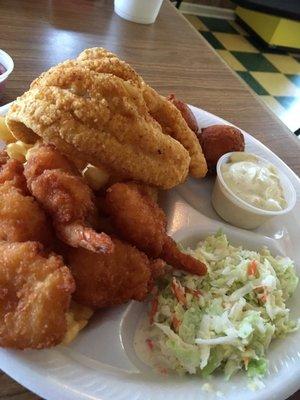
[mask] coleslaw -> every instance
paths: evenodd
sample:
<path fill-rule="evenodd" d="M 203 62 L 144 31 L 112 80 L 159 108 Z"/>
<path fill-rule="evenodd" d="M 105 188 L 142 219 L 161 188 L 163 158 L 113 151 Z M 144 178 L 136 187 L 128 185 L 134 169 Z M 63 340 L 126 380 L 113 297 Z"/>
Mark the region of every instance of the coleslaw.
<path fill-rule="evenodd" d="M 204 278 L 179 271 L 172 271 L 159 282 L 158 290 L 152 301 L 146 333 L 146 342 L 155 366 L 162 371 L 174 370 L 181 374 L 197 374 L 205 378 L 217 370 L 222 370 L 227 379 L 240 370 L 245 370 L 250 379 L 256 379 L 264 376 L 268 367 L 266 356 L 267 349 L 274 338 L 283 337 L 299 328 L 299 322 L 291 319 L 285 303 L 295 290 L 298 283 L 298 278 L 295 273 L 293 262 L 288 257 L 273 257 L 266 247 L 258 252 L 230 245 L 225 234 L 220 232 L 199 243 L 195 250 L 189 249 L 185 251 L 208 265 L 208 273 Z"/>

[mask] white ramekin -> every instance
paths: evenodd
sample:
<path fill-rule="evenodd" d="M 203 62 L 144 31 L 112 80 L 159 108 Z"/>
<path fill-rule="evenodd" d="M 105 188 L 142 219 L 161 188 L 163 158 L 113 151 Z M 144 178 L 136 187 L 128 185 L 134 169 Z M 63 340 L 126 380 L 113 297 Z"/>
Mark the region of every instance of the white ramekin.
<path fill-rule="evenodd" d="M 5 67 L 6 71 L 2 74 L 0 76 L 0 98 L 5 88 L 6 81 L 8 77 L 12 72 L 14 68 L 14 63 L 11 57 L 4 51 L 0 49 L 0 63 Z"/>
<path fill-rule="evenodd" d="M 296 202 L 296 192 L 291 182 L 279 169 L 275 167 L 281 183 L 286 201 L 288 206 L 284 209 L 279 211 L 274 211 L 264 210 L 253 206 L 238 197 L 226 184 L 222 176 L 221 167 L 223 164 L 227 163 L 231 155 L 236 152 L 232 152 L 224 155 L 219 159 L 216 167 L 217 175 L 212 195 L 212 204 L 218 215 L 226 221 L 235 226 L 246 229 L 253 229 L 258 227 L 272 217 L 283 215 L 292 210 Z M 254 154 L 249 153 L 245 153 L 256 157 L 261 162 L 266 165 L 272 165 L 270 162 Z"/>

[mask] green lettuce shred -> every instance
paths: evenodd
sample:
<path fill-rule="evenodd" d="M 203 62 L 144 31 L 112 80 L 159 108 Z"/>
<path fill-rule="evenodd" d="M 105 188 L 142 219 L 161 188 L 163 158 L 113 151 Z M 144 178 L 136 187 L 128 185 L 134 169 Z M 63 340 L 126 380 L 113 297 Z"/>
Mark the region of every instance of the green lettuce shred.
<path fill-rule="evenodd" d="M 178 271 L 169 274 L 159 283 L 158 306 L 153 325 L 149 326 L 149 337 L 155 344 L 154 348 L 165 361 L 165 365 L 181 374 L 185 373 L 196 374 L 206 378 L 217 370 L 223 371 L 227 380 L 238 371 L 245 370 L 250 379 L 262 378 L 266 373 L 269 366 L 266 357 L 267 350 L 272 340 L 278 337 L 283 337 L 299 328 L 299 321 L 290 320 L 289 310 L 285 304 L 295 291 L 298 281 L 292 260 L 286 257 L 274 257 L 266 247 L 258 252 L 232 246 L 224 233 L 220 231 L 198 244 L 195 250 L 187 249 L 187 253 L 206 263 L 209 273 L 204 277 L 188 274 Z M 175 284 L 183 291 L 186 300 L 184 304 L 176 297 Z M 254 275 L 249 269 L 251 265 L 255 267 Z"/>

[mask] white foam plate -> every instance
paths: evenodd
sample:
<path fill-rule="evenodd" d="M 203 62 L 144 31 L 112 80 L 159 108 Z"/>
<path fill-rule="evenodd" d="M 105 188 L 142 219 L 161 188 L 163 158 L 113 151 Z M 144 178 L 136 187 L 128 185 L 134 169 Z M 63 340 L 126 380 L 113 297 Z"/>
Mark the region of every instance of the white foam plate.
<path fill-rule="evenodd" d="M 49 400 L 85 400 L 89 399 L 116 400 L 173 400 L 175 396 L 177 400 L 212 400 L 218 398 L 216 391 L 221 391 L 227 400 L 263 400 L 267 399 L 280 400 L 284 399 L 300 388 L 300 332 L 293 333 L 283 340 L 277 340 L 272 343 L 268 352 L 269 370 L 264 382 L 266 387 L 253 393 L 247 387 L 247 378 L 240 373 L 227 383 L 222 376 L 215 376 L 209 381 L 215 391 L 211 392 L 203 391 L 202 386 L 206 381 L 195 377 L 160 377 L 139 361 L 133 350 L 133 335 L 137 322 L 144 312 L 144 305 L 133 301 L 130 304 L 101 311 L 95 314 L 90 323 L 69 347 L 59 346 L 52 349 L 36 351 L 26 351 L 0 350 L 0 368 L 17 381 L 32 391 Z M 243 131 L 246 141 L 246 150 L 258 154 L 277 166 L 289 177 L 297 192 L 297 205 L 290 214 L 273 219 L 255 231 L 251 232 L 233 227 L 221 221 L 211 207 L 210 200 L 213 180 L 209 179 L 198 181 L 191 179 L 181 186 L 166 193 L 162 199 L 162 205 L 167 214 L 169 234 L 189 245 L 222 227 L 233 243 L 256 249 L 265 244 L 275 253 L 288 255 L 295 260 L 297 272 L 300 276 L 300 219 L 300 180 L 276 155 L 249 134 Z M 200 127 L 227 122 L 200 109 L 192 107 Z M 289 304 L 293 317 L 300 318 L 300 285 Z M 0 108 L 0 116 L 7 112 L 9 105 Z"/>

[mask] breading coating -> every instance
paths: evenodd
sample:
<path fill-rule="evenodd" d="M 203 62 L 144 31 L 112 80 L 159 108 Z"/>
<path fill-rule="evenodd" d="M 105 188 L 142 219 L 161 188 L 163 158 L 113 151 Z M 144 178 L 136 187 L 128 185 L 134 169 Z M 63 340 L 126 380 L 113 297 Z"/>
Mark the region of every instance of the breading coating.
<path fill-rule="evenodd" d="M 43 253 L 41 244 L 35 242 L 13 243 L 0 242 L 0 346 L 19 349 L 33 348 L 38 349 L 49 347 L 59 344 L 63 339 L 67 330 L 67 324 L 66 315 L 75 286 L 70 270 L 63 263 L 61 257 L 52 254 L 48 255 Z"/>
<path fill-rule="evenodd" d="M 159 95 L 155 90 L 148 86 L 143 92 L 145 101 L 153 118 L 160 124 L 164 133 L 171 136 L 178 141 L 188 150 L 191 160 L 189 167 L 189 171 L 192 176 L 196 178 L 203 178 L 207 172 L 207 164 L 199 142 L 195 133 L 189 128 L 180 111 L 169 101 L 164 97 Z"/>
<path fill-rule="evenodd" d="M 51 225 L 49 223 L 44 212 L 34 198 L 30 196 L 27 188 L 26 181 L 23 171 L 23 164 L 16 160 L 9 159 L 6 151 L 0 152 L 0 240 L 15 242 L 34 241 L 38 241 L 47 246 L 51 244 L 53 238 Z"/>
<path fill-rule="evenodd" d="M 54 144 L 61 152 L 73 158 L 78 158 L 97 166 L 103 167 L 115 174 L 124 178 L 137 180 L 166 189 L 183 182 L 186 178 L 190 162 L 189 153 L 180 142 L 164 134 L 165 129 L 153 118 L 145 101 L 142 89 L 130 79 L 132 69 L 126 67 L 124 62 L 117 62 L 112 56 L 105 60 L 81 60 L 80 56 L 78 60 L 66 62 L 50 69 L 32 83 L 30 90 L 17 99 L 11 107 L 6 119 L 7 124 L 17 138 L 26 142 L 34 142 L 41 136 L 46 142 Z M 173 113 L 177 113 L 187 128 L 187 126 L 176 107 L 166 100 Z M 123 73 L 113 75 L 115 67 Z M 178 130 L 182 128 L 178 121 Z M 102 69 L 111 73 L 98 71 Z"/>
<path fill-rule="evenodd" d="M 111 254 L 96 254 L 80 248 L 76 249 L 70 248 L 67 255 L 67 260 L 76 283 L 76 290 L 74 294 L 74 298 L 78 303 L 95 309 L 124 303 L 130 300 L 144 300 L 147 295 L 153 287 L 154 279 L 163 272 L 164 262 L 161 260 L 149 260 L 146 255 L 127 243 L 115 238 L 113 238 L 114 250 Z"/>
<path fill-rule="evenodd" d="M 10 158 L 5 150 L 0 150 L 0 184 L 1 184 L 7 181 L 11 182 L 12 186 L 19 188 L 23 193 L 27 193 L 27 187 L 26 180 L 23 174 L 24 169 L 23 164 L 19 161 Z"/>
<path fill-rule="evenodd" d="M 163 211 L 150 197 L 143 187 L 133 182 L 126 183 L 117 183 L 113 185 L 107 190 L 106 199 L 107 210 L 113 225 L 122 238 L 137 246 L 142 251 L 153 258 L 157 258 L 162 254 L 166 233 L 166 228 L 167 224 L 166 217 Z"/>
<path fill-rule="evenodd" d="M 166 230 L 166 217 L 163 211 L 158 205 L 145 191 L 143 186 L 132 182 L 128 183 L 117 183 L 113 185 L 107 190 L 106 199 L 107 210 L 111 218 L 112 224 L 119 234 L 130 243 L 146 253 L 149 257 L 154 258 L 160 257 L 175 268 L 181 269 L 193 274 L 204 275 L 207 271 L 206 265 L 193 257 L 180 251 L 173 239 L 168 236 Z"/>
<path fill-rule="evenodd" d="M 191 157 L 190 168 L 191 175 L 197 178 L 201 178 L 205 176 L 207 169 L 206 162 L 200 145 L 196 135 L 190 127 L 182 114 L 181 110 L 168 99 L 158 94 L 154 89 L 147 85 L 141 76 L 128 64 L 120 59 L 114 54 L 102 48 L 91 48 L 85 50 L 76 58 L 88 68 L 97 72 L 110 73 L 121 78 L 129 82 L 141 90 L 144 99 L 148 108 L 150 114 L 160 125 L 164 133 L 171 136 L 181 143 L 188 151 Z M 190 117 L 190 121 L 193 115 L 189 109 Z M 194 119 L 193 124 L 195 129 L 196 122 Z"/>
<path fill-rule="evenodd" d="M 93 192 L 78 174 L 70 161 L 59 153 L 59 151 L 52 146 L 38 143 L 30 150 L 25 167 L 24 173 L 28 183 L 29 190 L 51 217 L 57 236 L 68 245 L 76 247 L 80 246 L 92 251 L 109 252 L 112 250 L 112 243 L 109 237 L 104 233 L 98 233 L 92 228 L 96 227 L 98 216 Z"/>
<path fill-rule="evenodd" d="M 1 185 L 0 186 L 0 240 L 12 242 L 38 241 L 46 246 L 50 245 L 53 240 L 51 225 L 43 210 L 35 200 L 34 198 L 28 195 L 24 195 L 19 189 L 11 185 L 11 181 L 8 181 Z"/>

